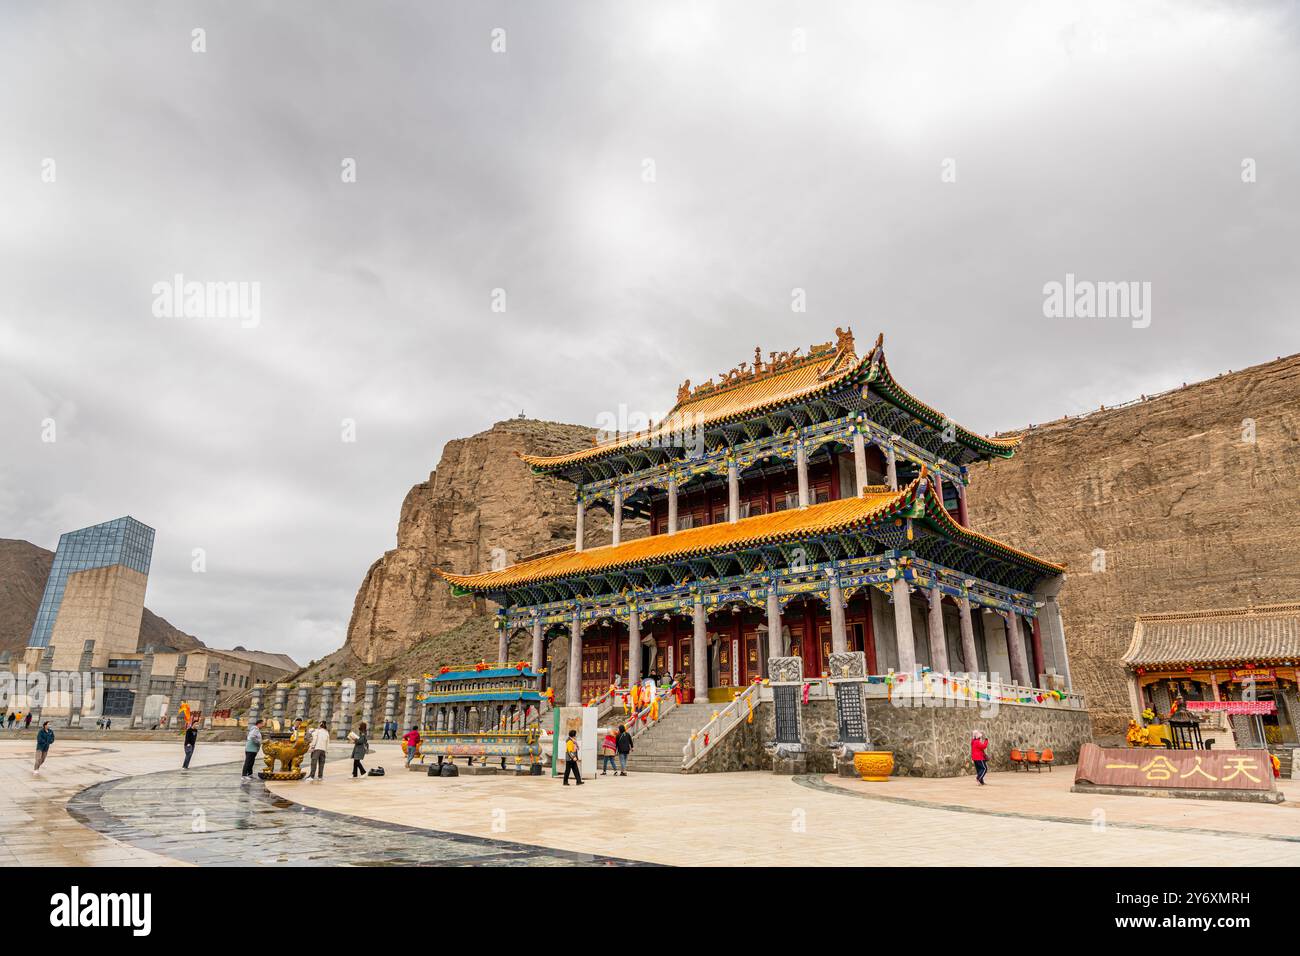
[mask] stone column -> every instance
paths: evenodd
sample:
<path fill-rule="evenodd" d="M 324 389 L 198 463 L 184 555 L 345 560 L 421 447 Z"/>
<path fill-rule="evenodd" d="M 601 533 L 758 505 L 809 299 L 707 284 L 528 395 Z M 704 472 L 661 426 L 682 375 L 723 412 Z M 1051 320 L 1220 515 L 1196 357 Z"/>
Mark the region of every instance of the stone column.
<path fill-rule="evenodd" d="M 614 491 L 612 526 L 612 544 L 616 546 L 621 543 L 621 529 L 623 514 L 623 491 L 621 487 L 616 487 Z"/>
<path fill-rule="evenodd" d="M 667 534 L 676 534 L 677 526 L 678 511 L 677 492 L 677 483 L 675 478 L 669 481 L 667 490 L 668 498 Z"/>
<path fill-rule="evenodd" d="M 216 708 L 220 684 L 220 667 L 216 664 L 209 664 L 204 698 L 201 705 L 204 718 L 204 729 L 210 729 L 212 716 Z"/>
<path fill-rule="evenodd" d="M 378 694 L 379 680 L 367 680 L 365 686 L 361 720 L 367 725 L 368 730 L 372 729 L 374 708 Z"/>
<path fill-rule="evenodd" d="M 580 608 L 575 608 L 572 616 L 570 648 L 566 690 L 566 705 L 571 706 L 581 706 L 581 671 L 582 631 L 580 613 Z"/>
<path fill-rule="evenodd" d="M 901 575 L 892 582 L 892 596 L 895 624 L 895 633 L 899 663 L 898 668 L 900 672 L 912 673 L 916 671 L 915 645 L 913 631 L 908 582 Z"/>
<path fill-rule="evenodd" d="M 768 588 L 767 597 L 768 653 L 769 658 L 784 657 L 784 650 L 782 632 L 782 622 L 780 605 L 776 583 L 771 583 Z"/>
<path fill-rule="evenodd" d="M 707 624 L 702 594 L 697 593 L 694 600 L 692 653 L 693 657 L 693 679 L 696 703 L 708 701 Z"/>
<path fill-rule="evenodd" d="M 290 684 L 282 683 L 277 683 L 275 687 L 272 710 L 272 717 L 276 724 L 282 726 L 285 718 L 287 707 L 287 697 Z"/>
<path fill-rule="evenodd" d="M 969 527 L 969 519 L 967 497 L 967 488 L 964 482 L 958 482 L 956 486 L 958 497 L 958 522 L 964 527 Z"/>
<path fill-rule="evenodd" d="M 887 483 L 892 490 L 898 490 L 897 465 L 897 459 L 896 450 L 892 444 L 886 449 L 887 457 Z"/>
<path fill-rule="evenodd" d="M 585 511 L 585 503 L 579 498 L 577 502 L 576 518 L 575 551 L 579 552 L 583 551 L 584 543 Z"/>
<path fill-rule="evenodd" d="M 263 700 L 265 685 L 260 683 L 254 685 L 250 692 L 250 703 L 247 715 L 247 720 L 250 726 L 258 719 L 262 716 Z"/>
<path fill-rule="evenodd" d="M 828 571 L 828 602 L 830 614 L 832 634 L 832 653 L 837 654 L 847 653 L 847 639 L 844 603 L 837 573 L 833 571 Z"/>
<path fill-rule="evenodd" d="M 1056 575 L 1039 583 L 1034 592 L 1037 600 L 1043 603 L 1038 612 L 1043 637 L 1058 673 L 1064 677 L 1066 688 L 1072 690 L 1067 646 L 1057 596 L 1065 580 L 1063 575 Z"/>
<path fill-rule="evenodd" d="M 1014 682 L 1023 686 L 1032 686 L 1021 630 L 1020 615 L 1014 612 L 1004 612 L 1003 616 L 1007 625 L 1007 637 L 1010 663 L 1012 668 Z"/>
<path fill-rule="evenodd" d="M 389 723 L 395 722 L 399 682 L 394 679 L 389 679 L 386 684 L 384 711 L 385 721 Z"/>
<path fill-rule="evenodd" d="M 155 657 L 151 649 L 144 654 L 139 672 L 135 675 L 137 691 L 133 700 L 132 712 L 129 726 L 138 727 L 143 725 L 143 713 L 146 701 L 152 690 L 152 673 Z M 262 691 L 255 685 L 250 697 L 249 719 L 253 720 L 261 716 L 262 704 Z"/>
<path fill-rule="evenodd" d="M 856 490 L 856 495 L 861 496 L 865 495 L 864 488 L 867 483 L 867 469 L 865 443 L 865 437 L 860 430 L 855 429 L 853 436 L 853 448 Z"/>
<path fill-rule="evenodd" d="M 334 709 L 334 702 L 335 692 L 338 685 L 334 682 L 327 681 L 320 684 L 319 717 L 319 722 L 325 724 L 327 729 L 331 726 Z"/>
<path fill-rule="evenodd" d="M 540 616 L 534 616 L 532 628 L 532 669 L 539 674 L 537 681 L 537 689 L 543 689 L 544 677 L 540 673 L 545 665 L 545 648 L 543 626 Z"/>
<path fill-rule="evenodd" d="M 313 684 L 306 682 L 301 682 L 297 684 L 297 700 L 296 717 L 302 719 L 306 722 L 310 723 L 310 697 Z"/>
<path fill-rule="evenodd" d="M 639 607 L 634 603 L 629 607 L 628 632 L 629 659 L 627 680 L 629 688 L 640 682 L 641 678 L 641 662 L 643 650 L 641 640 L 641 633 L 639 615 Z"/>
<path fill-rule="evenodd" d="M 498 647 L 497 662 L 507 662 L 509 626 L 507 622 L 503 620 L 501 622 L 503 626 L 498 629 Z"/>
<path fill-rule="evenodd" d="M 943 620 L 942 605 L 942 593 L 936 584 L 928 592 L 929 612 L 927 620 L 927 628 L 932 670 L 944 673 L 949 672 L 949 666 Z"/>
<path fill-rule="evenodd" d="M 729 460 L 727 466 L 728 494 L 728 522 L 733 523 L 739 520 L 740 511 L 738 467 L 734 460 Z"/>
<path fill-rule="evenodd" d="M 336 739 L 345 739 L 352 726 L 353 712 L 356 696 L 355 681 L 347 678 L 341 685 L 339 695 L 339 705 L 335 709 L 333 723 L 331 729 Z"/>
<path fill-rule="evenodd" d="M 798 499 L 800 508 L 806 508 L 810 503 L 809 483 L 806 451 L 804 443 L 800 440 L 796 449 L 796 464 L 798 484 Z"/>
<path fill-rule="evenodd" d="M 403 730 L 407 730 L 414 724 L 415 718 L 415 709 L 417 689 L 417 680 L 413 678 L 408 678 L 405 683 L 405 695 L 403 715 Z"/>
<path fill-rule="evenodd" d="M 979 666 L 969 597 L 963 596 L 959 603 L 959 618 L 962 649 L 965 669 L 972 674 L 979 672 Z"/>
<path fill-rule="evenodd" d="M 91 675 L 93 660 L 94 640 L 88 640 L 83 643 L 83 649 L 78 668 L 78 674 L 73 682 L 69 702 L 69 727 L 81 727 L 81 715 L 84 707 L 88 692 L 93 690 L 93 679 Z M 89 675 L 89 682 L 84 682 Z"/>
<path fill-rule="evenodd" d="M 1033 656 L 1033 674 L 1035 686 L 1041 686 L 1047 683 L 1043 678 L 1046 674 L 1047 669 L 1045 664 L 1042 644 L 1040 623 L 1038 617 L 1030 619 L 1031 635 L 1031 648 Z"/>

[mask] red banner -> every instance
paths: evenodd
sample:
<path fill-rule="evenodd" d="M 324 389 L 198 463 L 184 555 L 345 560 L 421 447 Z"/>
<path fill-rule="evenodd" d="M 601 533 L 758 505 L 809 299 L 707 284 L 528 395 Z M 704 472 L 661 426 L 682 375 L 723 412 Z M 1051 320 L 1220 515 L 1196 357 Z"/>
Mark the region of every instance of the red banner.
<path fill-rule="evenodd" d="M 1193 789 L 1275 791 L 1272 768 L 1268 752 L 1263 750 L 1173 750 L 1155 751 L 1139 749 L 1105 748 L 1089 743 L 1082 747 L 1074 783 L 1146 789 Z"/>
<path fill-rule="evenodd" d="M 1185 704 L 1190 711 L 1220 712 L 1239 715 L 1264 715 L 1276 713 L 1276 703 L 1271 701 L 1189 701 Z"/>

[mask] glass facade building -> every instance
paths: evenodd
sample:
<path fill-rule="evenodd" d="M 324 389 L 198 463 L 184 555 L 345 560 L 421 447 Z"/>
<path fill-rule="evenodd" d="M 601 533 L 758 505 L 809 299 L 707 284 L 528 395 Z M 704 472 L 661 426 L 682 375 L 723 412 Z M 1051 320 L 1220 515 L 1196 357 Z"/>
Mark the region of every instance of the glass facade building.
<path fill-rule="evenodd" d="M 97 525 L 66 533 L 61 536 L 28 644 L 29 647 L 48 647 L 69 576 L 79 571 L 121 565 L 148 576 L 155 533 L 153 529 L 128 516 Z"/>

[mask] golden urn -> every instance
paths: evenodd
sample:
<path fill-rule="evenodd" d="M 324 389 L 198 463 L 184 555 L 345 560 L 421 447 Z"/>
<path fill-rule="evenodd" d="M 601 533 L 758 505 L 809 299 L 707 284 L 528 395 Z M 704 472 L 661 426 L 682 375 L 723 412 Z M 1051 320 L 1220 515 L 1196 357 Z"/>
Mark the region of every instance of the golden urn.
<path fill-rule="evenodd" d="M 853 762 L 855 769 L 864 781 L 875 782 L 886 782 L 892 773 L 894 766 L 894 760 L 892 752 L 886 751 L 860 751 L 855 754 Z"/>
<path fill-rule="evenodd" d="M 304 779 L 305 773 L 301 768 L 302 759 L 309 749 L 310 737 L 305 733 L 265 735 L 262 744 L 262 752 L 266 768 L 258 774 L 262 780 L 295 781 Z M 275 765 L 279 761 L 280 771 L 275 771 Z"/>

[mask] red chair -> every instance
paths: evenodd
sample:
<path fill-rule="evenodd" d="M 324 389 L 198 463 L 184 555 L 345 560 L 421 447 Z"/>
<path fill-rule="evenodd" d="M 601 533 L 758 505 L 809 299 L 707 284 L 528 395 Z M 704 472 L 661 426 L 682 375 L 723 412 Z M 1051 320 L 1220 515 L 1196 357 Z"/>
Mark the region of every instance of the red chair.
<path fill-rule="evenodd" d="M 1036 751 L 1028 749 L 1025 753 L 1025 762 L 1026 772 L 1032 766 L 1035 771 L 1041 772 L 1040 754 Z"/>
<path fill-rule="evenodd" d="M 1054 759 L 1054 753 L 1051 748 L 1045 748 L 1042 752 L 1040 758 L 1040 766 L 1046 766 L 1050 773 Z"/>
<path fill-rule="evenodd" d="M 1019 749 L 1012 749 L 1010 753 L 1010 759 L 1013 765 L 1013 769 L 1018 770 L 1023 768 L 1027 769 L 1024 755 Z"/>

